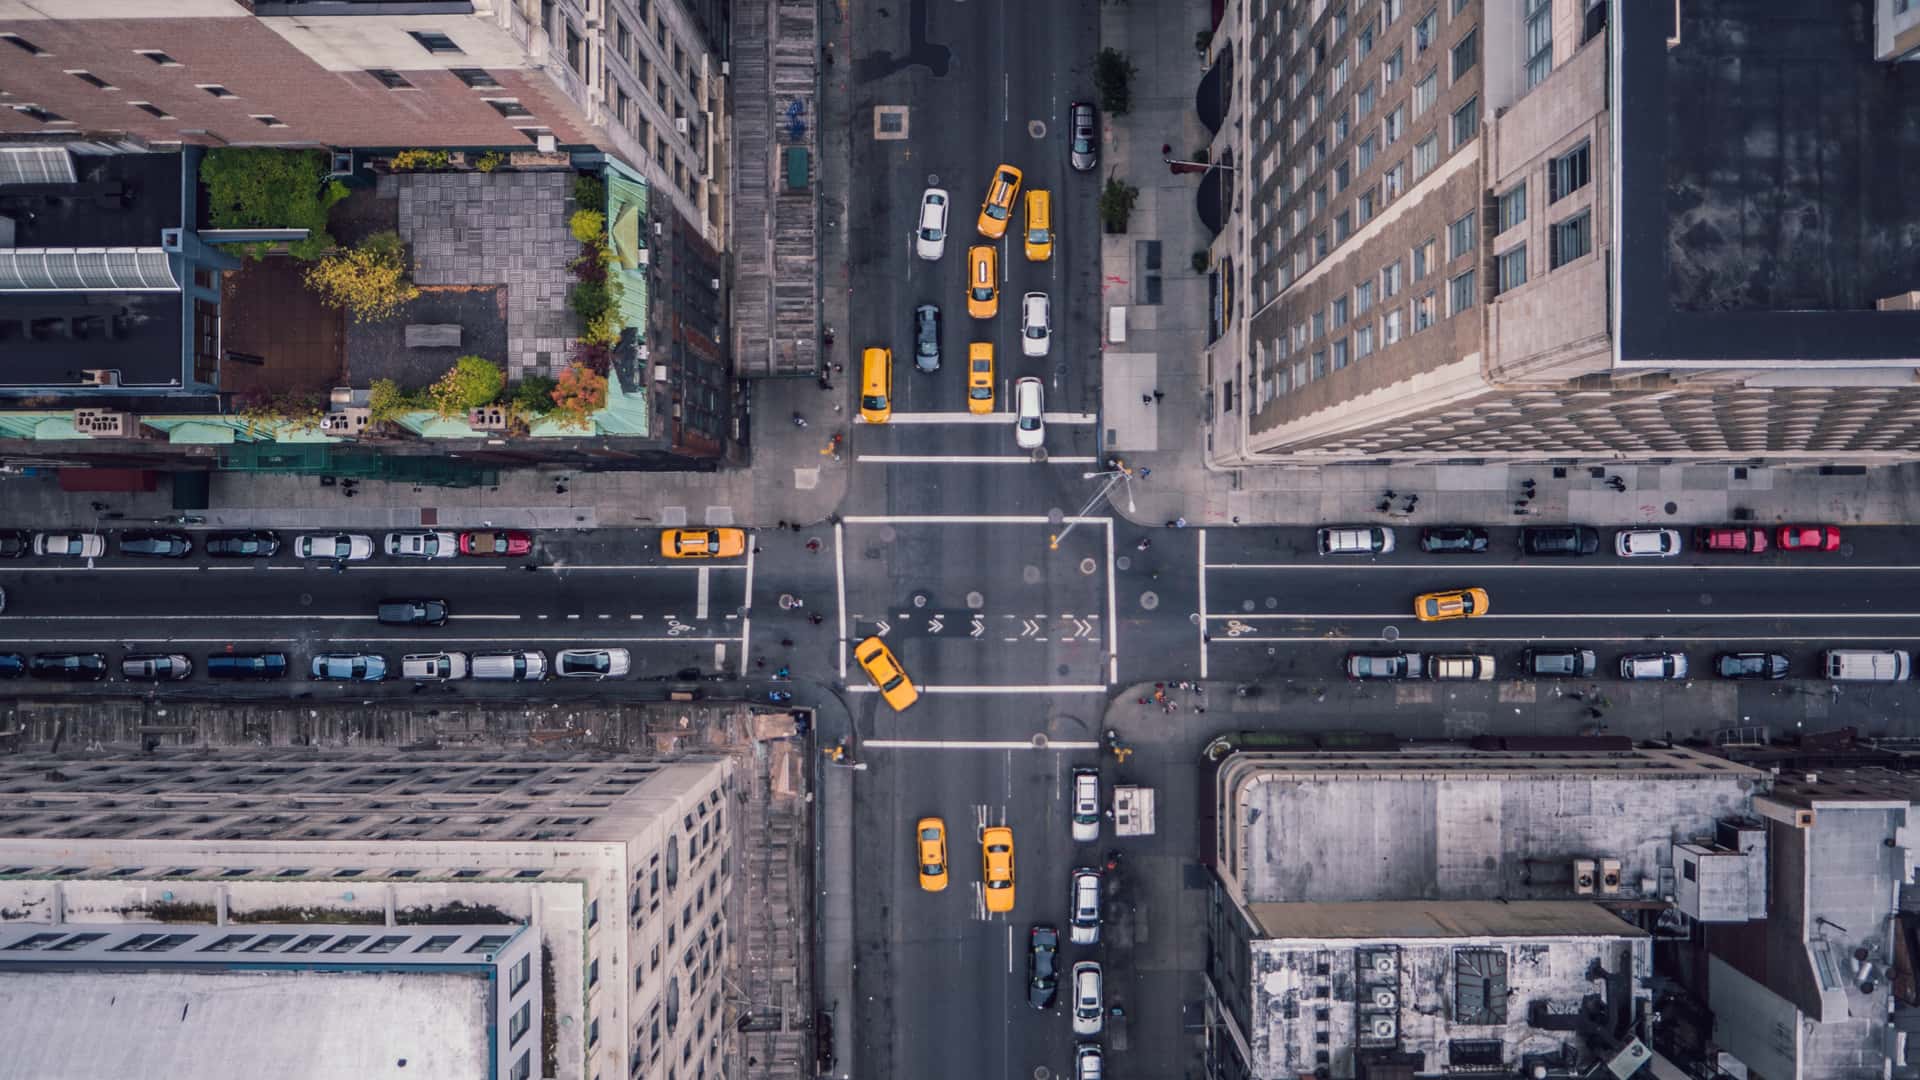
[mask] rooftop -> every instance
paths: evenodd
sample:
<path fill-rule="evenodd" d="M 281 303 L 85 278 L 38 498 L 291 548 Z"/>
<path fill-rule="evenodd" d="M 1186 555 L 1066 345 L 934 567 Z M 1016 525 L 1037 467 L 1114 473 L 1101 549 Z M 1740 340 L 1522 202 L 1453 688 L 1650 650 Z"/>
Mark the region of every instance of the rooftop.
<path fill-rule="evenodd" d="M 480 973 L 406 974 L 386 972 L 47 972 L 11 972 L 0 980 L 0 1010 L 34 1037 L 14 1040 L 0 1060 L 0 1080 L 35 1080 L 56 1076 L 138 1076 L 160 1080 L 253 1080 L 265 1076 L 319 1080 L 401 1075 L 418 1080 L 486 1075 L 492 1068 L 488 985 Z"/>
<path fill-rule="evenodd" d="M 1853 7 L 1787 0 L 1702 0 L 1681 5 L 1613 5 L 1620 52 L 1616 117 L 1620 179 L 1619 350 L 1627 362 L 1911 359 L 1920 354 L 1920 312 L 1876 312 L 1876 301 L 1920 289 L 1920 260 L 1909 238 L 1920 225 L 1920 205 L 1911 196 L 1910 177 L 1920 170 L 1920 127 L 1907 121 L 1920 106 L 1920 65 L 1876 62 L 1873 39 Z"/>
<path fill-rule="evenodd" d="M 118 369 L 122 386 L 177 386 L 182 376 L 183 334 L 182 295 L 177 280 L 157 291 L 129 291 L 101 288 L 52 291 L 0 290 L 0 350 L 8 357 L 0 387 L 61 387 L 82 385 L 84 369 Z M 181 154 L 68 155 L 75 181 L 45 175 L 47 182 L 8 183 L 21 177 L 14 169 L 0 174 L 0 255 L 41 249 L 160 249 L 163 230 L 183 225 Z M 178 275 L 180 262 L 175 258 L 164 279 Z M 151 279 L 159 270 L 146 267 L 144 276 Z"/>

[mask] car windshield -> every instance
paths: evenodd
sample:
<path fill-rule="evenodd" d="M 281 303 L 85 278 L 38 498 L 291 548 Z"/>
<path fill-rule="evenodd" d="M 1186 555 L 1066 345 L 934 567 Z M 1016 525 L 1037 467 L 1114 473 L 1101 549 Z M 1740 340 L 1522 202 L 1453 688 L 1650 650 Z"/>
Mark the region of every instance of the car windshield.
<path fill-rule="evenodd" d="M 1072 149 L 1076 152 L 1084 153 L 1091 149 L 1091 144 L 1090 140 L 1083 136 L 1075 138 L 1072 143 Z"/>
<path fill-rule="evenodd" d="M 984 301 L 992 299 L 994 295 L 994 287 L 990 284 L 976 285 L 971 291 L 972 297 L 977 300 Z"/>
<path fill-rule="evenodd" d="M 882 395 L 867 395 L 862 398 L 862 408 L 877 410 L 884 410 L 888 408 L 888 402 L 886 397 Z"/>
<path fill-rule="evenodd" d="M 1042 244 L 1047 243 L 1050 238 L 1050 230 L 1043 228 L 1036 228 L 1029 230 L 1028 239 L 1031 243 Z"/>
<path fill-rule="evenodd" d="M 573 654 L 568 657 L 567 665 L 569 670 L 598 672 L 607 670 L 608 664 L 607 653 L 591 653 L 589 654 Z"/>
<path fill-rule="evenodd" d="M 928 226 L 922 228 L 919 234 L 921 238 L 930 241 L 936 241 L 942 238 L 942 231 L 936 226 Z"/>

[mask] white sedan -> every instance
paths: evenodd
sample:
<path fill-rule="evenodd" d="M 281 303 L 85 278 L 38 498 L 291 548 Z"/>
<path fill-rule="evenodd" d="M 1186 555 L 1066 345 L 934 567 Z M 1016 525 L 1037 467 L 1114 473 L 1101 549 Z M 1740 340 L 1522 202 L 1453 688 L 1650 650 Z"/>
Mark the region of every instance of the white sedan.
<path fill-rule="evenodd" d="M 937 260 L 943 255 L 946 240 L 950 200 L 946 189 L 928 188 L 923 192 L 916 234 L 916 253 L 920 259 Z"/>
<path fill-rule="evenodd" d="M 389 532 L 385 537 L 385 552 L 388 556 L 433 559 L 452 559 L 458 552 L 457 537 L 451 532 L 437 531 Z"/>
<path fill-rule="evenodd" d="M 298 537 L 295 544 L 295 554 L 301 558 L 324 559 L 343 561 L 359 561 L 371 558 L 374 548 L 372 537 L 362 534 L 330 534 Z"/>
<path fill-rule="evenodd" d="M 1660 528 L 1624 529 L 1616 534 L 1616 553 L 1622 557 L 1671 557 L 1679 554 L 1682 549 L 1681 537 L 1677 530 Z"/>
<path fill-rule="evenodd" d="M 630 652 L 625 649 L 567 649 L 555 653 L 555 671 L 559 677 L 596 679 L 617 678 L 626 675 L 630 669 Z"/>
<path fill-rule="evenodd" d="M 1039 292 L 1029 292 L 1024 295 L 1022 305 L 1022 347 L 1024 355 L 1030 357 L 1044 357 L 1049 353 L 1051 332 L 1050 303 L 1046 294 Z"/>
<path fill-rule="evenodd" d="M 105 537 L 97 533 L 82 533 L 60 534 L 38 533 L 32 542 L 35 555 L 92 558 L 103 555 L 105 550 Z"/>
<path fill-rule="evenodd" d="M 1014 395 L 1016 410 L 1016 445 L 1022 449 L 1033 450 L 1041 448 L 1045 441 L 1045 433 L 1043 411 L 1043 390 L 1041 380 L 1034 377 L 1024 377 L 1015 382 Z"/>

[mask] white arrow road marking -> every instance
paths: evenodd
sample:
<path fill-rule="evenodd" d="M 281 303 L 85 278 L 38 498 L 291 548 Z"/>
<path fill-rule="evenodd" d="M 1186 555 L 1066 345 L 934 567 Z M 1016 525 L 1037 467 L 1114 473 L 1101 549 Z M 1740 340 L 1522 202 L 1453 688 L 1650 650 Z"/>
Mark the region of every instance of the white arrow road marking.
<path fill-rule="evenodd" d="M 975 638 L 981 637 L 984 632 L 985 628 L 983 616 L 975 615 L 971 617 L 972 625 L 970 637 Z"/>
<path fill-rule="evenodd" d="M 935 615 L 929 620 L 928 631 L 931 634 L 939 634 L 943 628 L 944 615 Z"/>
<path fill-rule="evenodd" d="M 1030 619 L 1022 619 L 1023 628 L 1020 636 L 1023 638 L 1029 637 L 1037 633 L 1040 628 L 1039 624 Z"/>
<path fill-rule="evenodd" d="M 944 750 L 1012 750 L 1069 751 L 1098 749 L 1101 744 L 1097 741 L 1059 741 L 1049 740 L 1043 743 L 1027 740 L 992 741 L 988 740 L 886 740 L 867 739 L 860 742 L 861 749 Z"/>
<path fill-rule="evenodd" d="M 890 624 L 883 620 L 876 619 L 877 632 L 877 636 L 886 637 L 890 630 Z"/>

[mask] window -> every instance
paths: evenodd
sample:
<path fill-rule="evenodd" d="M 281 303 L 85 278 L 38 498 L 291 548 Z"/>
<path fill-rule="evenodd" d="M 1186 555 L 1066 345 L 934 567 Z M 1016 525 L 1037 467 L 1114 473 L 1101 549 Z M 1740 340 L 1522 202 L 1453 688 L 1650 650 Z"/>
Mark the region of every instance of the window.
<path fill-rule="evenodd" d="M 1358 33 L 1355 44 L 1355 58 L 1363 58 L 1369 54 L 1374 45 L 1375 31 L 1375 21 L 1370 17 L 1368 22 Z"/>
<path fill-rule="evenodd" d="M 1330 77 L 1330 90 L 1337 93 L 1346 85 L 1350 71 L 1350 65 L 1348 59 L 1342 58 L 1333 68 Z"/>
<path fill-rule="evenodd" d="M 1403 337 L 1403 310 L 1396 308 L 1384 314 L 1382 321 L 1383 346 L 1389 346 L 1398 342 Z"/>
<path fill-rule="evenodd" d="M 171 115 L 162 109 L 148 102 L 129 102 L 128 104 L 156 118 L 165 119 L 171 119 Z"/>
<path fill-rule="evenodd" d="M 1370 134 L 1358 143 L 1356 155 L 1356 170 L 1363 174 L 1371 167 L 1376 155 L 1378 144 L 1377 135 Z"/>
<path fill-rule="evenodd" d="M 1438 139 L 1437 134 L 1430 134 L 1415 145 L 1412 157 L 1413 177 L 1417 181 L 1433 169 L 1437 163 L 1438 153 Z"/>
<path fill-rule="evenodd" d="M 1345 241 L 1351 235 L 1351 215 L 1349 211 L 1343 211 L 1334 217 L 1333 232 L 1333 242 L 1337 244 Z"/>
<path fill-rule="evenodd" d="M 1498 208 L 1499 216 L 1499 230 L 1504 232 L 1526 221 L 1526 183 L 1522 181 L 1502 194 L 1499 198 Z"/>
<path fill-rule="evenodd" d="M 368 73 L 389 90 L 408 89 L 413 89 L 413 85 L 398 72 L 390 69 L 368 69 Z"/>
<path fill-rule="evenodd" d="M 1353 309 L 1356 317 L 1363 316 L 1369 312 L 1373 306 L 1374 284 L 1370 281 L 1364 281 L 1355 286 L 1353 297 Z"/>
<path fill-rule="evenodd" d="M 1474 138 L 1477 133 L 1478 106 L 1477 96 L 1470 99 L 1452 113 L 1452 147 L 1457 149 Z"/>
<path fill-rule="evenodd" d="M 1469 270 L 1452 279 L 1449 284 L 1449 314 L 1458 314 L 1473 305 L 1475 297 L 1475 271 Z"/>
<path fill-rule="evenodd" d="M 1359 195 L 1355 203 L 1355 212 L 1356 224 L 1363 225 L 1372 219 L 1377 212 L 1377 197 L 1373 188 L 1370 184 L 1368 189 Z"/>
<path fill-rule="evenodd" d="M 153 63 L 160 66 L 181 66 L 179 62 L 164 52 L 156 50 L 135 50 L 137 54 L 144 57 Z"/>
<path fill-rule="evenodd" d="M 1314 252 L 1313 256 L 1315 260 L 1323 259 L 1327 254 L 1329 249 L 1327 232 L 1323 230 L 1316 235 L 1313 246 Z"/>
<path fill-rule="evenodd" d="M 496 89 L 502 85 L 484 69 L 468 68 L 455 68 L 450 70 L 469 88 L 482 89 Z"/>
<path fill-rule="evenodd" d="M 1311 148 L 1311 164 L 1316 169 L 1322 165 L 1326 157 L 1327 147 L 1325 136 L 1315 140 Z"/>
<path fill-rule="evenodd" d="M 1313 213 L 1318 214 L 1324 212 L 1328 205 L 1328 196 L 1326 186 L 1321 184 L 1314 191 L 1312 197 Z"/>
<path fill-rule="evenodd" d="M 1338 194 L 1346 189 L 1350 185 L 1352 171 L 1350 161 L 1344 158 L 1335 166 L 1333 177 L 1333 193 Z"/>
<path fill-rule="evenodd" d="M 1310 116 L 1316 120 L 1326 108 L 1326 91 L 1324 85 L 1313 90 L 1310 100 Z"/>
<path fill-rule="evenodd" d="M 195 84 L 201 89 L 215 98 L 235 98 L 235 94 L 224 86 L 216 84 Z"/>
<path fill-rule="evenodd" d="M 509 996 L 517 994 L 525 987 L 530 977 L 530 955 L 523 955 L 513 966 L 510 972 L 509 987 Z"/>
<path fill-rule="evenodd" d="M 516 1043 L 527 1031 L 530 1026 L 530 1014 L 531 1002 L 522 1004 L 518 1010 L 514 1013 L 510 1021 L 508 1045 Z"/>
<path fill-rule="evenodd" d="M 1337 298 L 1332 302 L 1330 310 L 1330 324 L 1332 329 L 1337 330 L 1347 325 L 1349 318 L 1349 299 L 1343 296 Z"/>
<path fill-rule="evenodd" d="M 1433 70 L 1415 84 L 1412 99 L 1413 116 L 1417 118 L 1424 114 L 1437 100 L 1437 70 Z"/>
<path fill-rule="evenodd" d="M 1324 311 L 1315 311 L 1311 317 L 1311 328 L 1309 340 L 1317 340 L 1325 336 L 1326 330 L 1326 315 Z"/>
<path fill-rule="evenodd" d="M 20 104 L 11 106 L 17 112 L 43 123 L 59 123 L 70 122 L 61 116 L 36 104 Z"/>
<path fill-rule="evenodd" d="M 1377 95 L 1375 83 L 1370 81 L 1356 91 L 1353 109 L 1357 118 L 1364 118 L 1371 112 L 1376 102 Z"/>
<path fill-rule="evenodd" d="M 1383 122 L 1382 128 L 1384 145 L 1390 146 L 1404 134 L 1405 122 L 1405 106 L 1400 106 L 1388 113 Z"/>
<path fill-rule="evenodd" d="M 1353 335 L 1353 358 L 1357 361 L 1363 359 L 1371 354 L 1374 349 L 1374 328 L 1371 322 L 1367 322 L 1356 329 Z"/>
<path fill-rule="evenodd" d="M 1551 230 L 1550 269 L 1556 269 L 1591 252 L 1590 211 L 1583 211 L 1574 217 L 1554 225 Z"/>
<path fill-rule="evenodd" d="M 426 50 L 431 53 L 459 53 L 463 52 L 450 37 L 441 32 L 423 31 L 408 31 L 409 35 Z"/>
<path fill-rule="evenodd" d="M 1550 204 L 1585 186 L 1590 181 L 1590 142 L 1584 141 L 1576 147 L 1561 155 L 1550 160 L 1548 164 L 1549 200 Z"/>
<path fill-rule="evenodd" d="M 1432 46 L 1438 26 L 1438 14 L 1437 9 L 1431 9 L 1414 24 L 1413 35 L 1416 55 L 1425 51 Z"/>
<path fill-rule="evenodd" d="M 1330 37 L 1335 40 L 1343 36 L 1347 31 L 1349 24 L 1349 17 L 1347 9 L 1343 8 L 1335 12 L 1332 20 Z"/>
<path fill-rule="evenodd" d="M 66 72 L 84 82 L 98 89 L 108 90 L 116 88 L 109 83 L 88 71 L 80 70 L 71 70 Z"/>
<path fill-rule="evenodd" d="M 1316 379 L 1323 378 L 1327 372 L 1327 352 L 1323 350 L 1317 350 L 1311 354 L 1311 378 Z"/>
<path fill-rule="evenodd" d="M 1393 298 L 1400 292 L 1404 282 L 1404 265 L 1398 259 L 1384 268 L 1381 273 L 1381 295 L 1383 300 Z"/>
<path fill-rule="evenodd" d="M 1382 73 L 1381 80 L 1382 84 L 1390 86 L 1404 74 L 1404 48 L 1396 48 L 1382 64 Z"/>
<path fill-rule="evenodd" d="M 1470 30 L 1456 44 L 1451 51 L 1451 79 L 1457 81 L 1473 68 L 1477 62 L 1477 30 Z"/>
<path fill-rule="evenodd" d="M 1504 293 L 1525 283 L 1527 279 L 1526 258 L 1526 245 L 1523 243 L 1508 251 L 1498 255 L 1495 260 L 1496 278 L 1496 293 Z"/>
<path fill-rule="evenodd" d="M 36 45 L 27 39 L 15 33 L 0 34 L 0 39 L 3 39 L 17 48 L 33 56 L 45 55 L 45 50 Z"/>
<path fill-rule="evenodd" d="M 1404 162 L 1398 162 L 1384 172 L 1382 181 L 1383 199 L 1389 201 L 1399 195 L 1404 190 Z"/>
<path fill-rule="evenodd" d="M 614 21 L 616 52 L 620 57 L 631 62 L 632 42 L 630 31 L 625 24 L 616 18 Z"/>
<path fill-rule="evenodd" d="M 1417 333 L 1431 326 L 1435 318 L 1436 292 L 1430 290 L 1415 300 L 1413 307 L 1413 318 L 1411 332 Z"/>
<path fill-rule="evenodd" d="M 1332 369 L 1336 371 L 1344 369 L 1349 361 L 1349 341 L 1344 338 L 1330 345 L 1331 353 Z"/>
<path fill-rule="evenodd" d="M 1412 279 L 1418 281 L 1435 267 L 1436 243 L 1435 238 L 1430 237 L 1415 246 L 1411 251 Z"/>
<path fill-rule="evenodd" d="M 1348 138 L 1351 132 L 1351 116 L 1349 111 L 1343 109 L 1336 117 L 1333 124 L 1333 139 L 1336 144 L 1342 142 Z"/>
<path fill-rule="evenodd" d="M 483 99 L 503 117 L 527 117 L 533 114 L 516 99 Z"/>
<path fill-rule="evenodd" d="M 1550 0 L 1526 0 L 1526 88 L 1530 90 L 1545 80 L 1552 70 L 1552 5 Z"/>
<path fill-rule="evenodd" d="M 1474 239 L 1475 213 L 1471 211 L 1451 224 L 1448 231 L 1449 241 L 1449 259 L 1458 258 L 1471 252 L 1473 247 Z"/>

